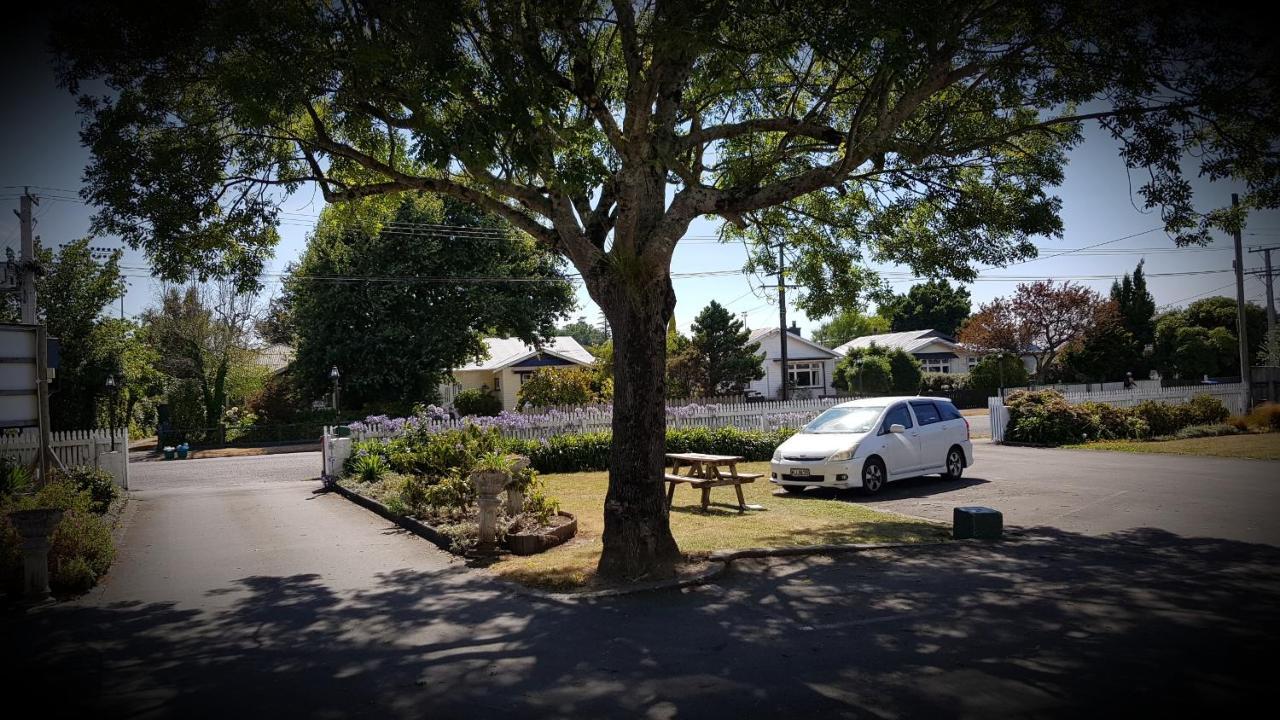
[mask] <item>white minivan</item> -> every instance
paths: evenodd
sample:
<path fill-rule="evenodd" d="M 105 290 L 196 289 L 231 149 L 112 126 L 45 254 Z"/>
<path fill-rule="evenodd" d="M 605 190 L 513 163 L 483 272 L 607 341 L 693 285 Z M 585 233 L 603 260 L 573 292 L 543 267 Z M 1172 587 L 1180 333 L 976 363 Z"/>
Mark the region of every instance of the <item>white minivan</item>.
<path fill-rule="evenodd" d="M 915 396 L 860 399 L 835 406 L 825 411 L 777 448 L 771 461 L 771 481 L 789 492 L 799 492 L 808 487 L 859 488 L 870 495 L 879 492 L 888 481 L 940 472 L 944 479 L 957 480 L 973 461 L 968 423 L 949 399 Z"/>

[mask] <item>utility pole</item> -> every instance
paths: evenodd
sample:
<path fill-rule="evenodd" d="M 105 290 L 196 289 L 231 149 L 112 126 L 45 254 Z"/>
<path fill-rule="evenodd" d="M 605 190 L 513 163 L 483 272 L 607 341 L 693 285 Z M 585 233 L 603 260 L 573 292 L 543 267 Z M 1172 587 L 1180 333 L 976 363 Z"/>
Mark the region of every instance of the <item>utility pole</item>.
<path fill-rule="evenodd" d="M 778 248 L 779 257 L 778 274 L 779 308 L 780 315 L 779 338 L 781 345 L 780 353 L 782 386 L 780 399 L 785 402 L 788 398 L 788 384 L 789 380 L 788 363 L 788 334 L 786 322 L 786 304 L 784 270 L 785 264 L 785 243 L 779 243 Z"/>
<path fill-rule="evenodd" d="M 1249 249 L 1250 253 L 1262 252 L 1264 255 L 1264 271 L 1262 275 L 1265 279 L 1266 287 L 1266 297 L 1267 325 L 1269 334 L 1274 329 L 1276 320 L 1272 280 L 1274 276 L 1272 265 L 1271 256 L 1272 251 L 1278 249 L 1277 247 L 1267 247 L 1263 248 L 1253 248 Z"/>
<path fill-rule="evenodd" d="M 21 282 L 21 322 L 25 324 L 36 324 L 38 320 L 36 289 L 36 258 L 33 231 L 32 204 L 38 205 L 38 199 L 34 197 L 24 187 L 24 193 L 20 200 L 20 209 L 17 213 L 20 220 L 22 273 Z"/>
<path fill-rule="evenodd" d="M 1246 320 L 1246 303 L 1244 291 L 1244 274 L 1241 232 L 1238 225 L 1233 233 L 1234 241 L 1234 266 L 1236 278 L 1237 300 L 1237 332 L 1239 344 L 1239 357 L 1241 378 L 1246 394 L 1246 405 L 1251 405 L 1252 391 Z M 1233 208 L 1238 206 L 1238 194 L 1232 193 L 1232 204 Z"/>

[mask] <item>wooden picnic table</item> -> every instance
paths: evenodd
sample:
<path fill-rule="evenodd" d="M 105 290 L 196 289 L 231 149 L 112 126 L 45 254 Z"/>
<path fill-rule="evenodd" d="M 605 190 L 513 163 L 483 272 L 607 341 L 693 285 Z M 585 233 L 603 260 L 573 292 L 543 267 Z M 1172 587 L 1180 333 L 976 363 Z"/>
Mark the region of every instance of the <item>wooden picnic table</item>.
<path fill-rule="evenodd" d="M 702 491 L 701 506 L 703 513 L 708 510 L 710 488 L 732 485 L 736 491 L 740 513 L 744 513 L 747 509 L 764 509 L 759 506 L 748 506 L 745 502 L 741 486 L 763 476 L 759 473 L 738 473 L 736 464 L 744 460 L 739 456 L 729 456 L 698 453 L 667 453 L 666 457 L 671 465 L 671 471 L 665 474 L 664 479 L 668 486 L 667 498 L 669 510 L 672 504 L 676 485 L 687 484 Z M 685 474 L 679 474 L 682 467 L 686 468 Z"/>

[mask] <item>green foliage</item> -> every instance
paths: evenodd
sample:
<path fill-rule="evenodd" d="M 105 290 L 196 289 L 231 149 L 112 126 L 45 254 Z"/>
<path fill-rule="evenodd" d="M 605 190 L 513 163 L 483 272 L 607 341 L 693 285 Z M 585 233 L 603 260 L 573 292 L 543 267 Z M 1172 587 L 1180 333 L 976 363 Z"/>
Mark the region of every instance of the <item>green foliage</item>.
<path fill-rule="evenodd" d="M 390 469 L 385 459 L 379 454 L 354 455 L 351 459 L 351 471 L 361 482 L 370 483 L 381 480 L 384 474 Z"/>
<path fill-rule="evenodd" d="M 828 348 L 835 348 L 859 337 L 881 334 L 889 332 L 890 320 L 882 315 L 868 315 L 852 310 L 842 310 L 838 315 L 815 330 L 812 336 L 813 342 Z"/>
<path fill-rule="evenodd" d="M 573 322 L 555 329 L 555 335 L 566 335 L 572 337 L 585 348 L 590 349 L 604 344 L 610 340 L 611 336 L 607 323 L 602 322 L 599 326 L 588 323 L 585 317 L 580 316 Z"/>
<path fill-rule="evenodd" d="M 0 456 L 0 498 L 6 497 L 26 491 L 30 487 L 31 475 L 26 466 L 20 462 L 16 456 Z"/>
<path fill-rule="evenodd" d="M 1230 424 L 1219 423 L 1213 424 L 1193 425 L 1180 429 L 1173 434 L 1173 439 L 1186 439 L 1227 436 L 1241 434 L 1242 430 Z"/>
<path fill-rule="evenodd" d="M 750 341 L 750 331 L 742 322 L 716 301 L 712 300 L 696 317 L 691 328 L 693 335 L 674 361 L 677 372 L 694 392 L 706 396 L 740 393 L 750 382 L 764 377 L 759 343 Z"/>
<path fill-rule="evenodd" d="M 890 331 L 897 332 L 931 329 L 953 337 L 962 323 L 971 313 L 971 302 L 969 290 L 961 285 L 953 287 L 945 280 L 931 280 L 913 286 L 904 294 L 895 296 L 881 304 L 880 314 L 890 318 Z"/>
<path fill-rule="evenodd" d="M 331 392 L 330 367 L 341 368 L 341 406 L 352 408 L 429 400 L 450 369 L 463 366 L 485 353 L 484 337 L 515 337 L 530 342 L 556 334 L 554 322 L 574 306 L 572 289 L 563 276 L 560 260 L 496 218 L 460 203 L 429 195 L 406 195 L 400 198 L 369 200 L 350 206 L 329 206 L 323 212 L 302 256 L 286 278 L 282 313 L 296 341 L 295 376 L 311 398 Z M 336 283 L 323 279 L 332 276 L 534 278 L 544 282 L 426 282 Z M 439 229 L 405 230 L 423 225 L 468 226 L 471 230 L 454 234 Z"/>
<path fill-rule="evenodd" d="M 869 394 L 885 394 L 892 391 L 909 394 L 914 394 L 919 391 L 923 377 L 920 362 L 900 348 L 891 349 L 874 344 L 869 347 L 852 349 L 836 366 L 833 381 L 835 387 L 851 392 L 859 392 Z"/>
<path fill-rule="evenodd" d="M 513 466 L 513 459 L 510 455 L 494 450 L 486 453 L 475 459 L 471 469 L 472 472 L 488 472 L 511 473 Z"/>
<path fill-rule="evenodd" d="M 1163 376 L 1194 380 L 1205 376 L 1216 377 L 1239 376 L 1239 355 L 1236 331 L 1236 304 L 1233 299 L 1224 297 L 1211 297 L 1191 303 L 1186 309 L 1166 312 L 1156 320 L 1154 338 L 1154 360 L 1157 368 Z M 1263 348 L 1266 341 L 1265 311 L 1256 304 L 1247 303 L 1245 307 L 1246 325 L 1249 341 L 1250 357 L 1254 356 Z"/>
<path fill-rule="evenodd" d="M 91 501 L 90 509 L 97 514 L 105 513 L 114 499 L 118 496 L 119 490 L 111 474 L 104 470 L 86 466 L 77 466 L 66 469 L 65 477 L 78 491 L 87 493 Z"/>
<path fill-rule="evenodd" d="M 1024 387 L 1031 381 L 1022 359 L 1011 354 L 1006 354 L 1001 358 L 992 353 L 981 358 L 968 374 L 968 387 L 984 390 L 990 397 L 997 394 L 1003 378 L 1003 387 Z"/>
<path fill-rule="evenodd" d="M 51 588 L 60 593 L 76 593 L 85 591 L 107 572 L 115 554 L 109 526 L 95 511 L 95 506 L 99 506 L 89 490 L 82 489 L 69 477 L 57 475 L 33 494 L 0 496 L 0 570 L 4 583 L 12 589 L 21 586 L 21 541 L 7 515 L 14 510 L 45 508 L 64 510 L 63 515 L 52 536 L 49 556 Z"/>
<path fill-rule="evenodd" d="M 553 367 L 539 368 L 523 382 L 518 391 L 518 406 L 522 409 L 528 407 L 575 406 L 606 402 L 612 399 L 612 381 L 592 368 L 582 367 Z"/>
<path fill-rule="evenodd" d="M 485 388 L 473 388 L 459 392 L 454 399 L 454 407 L 461 416 L 496 416 L 502 411 L 502 402 L 496 393 L 491 392 Z"/>
<path fill-rule="evenodd" d="M 1006 436 L 1009 441 L 1049 445 L 1058 445 L 1093 440 L 1122 439 L 1142 439 L 1154 436 L 1169 436 L 1186 427 L 1221 424 L 1229 414 L 1224 404 L 1212 396 L 1201 395 L 1184 404 L 1170 404 L 1146 401 L 1130 408 L 1113 407 L 1103 403 L 1087 402 L 1072 406 L 1058 391 L 1020 391 L 1011 392 L 1006 400 L 1010 415 Z"/>

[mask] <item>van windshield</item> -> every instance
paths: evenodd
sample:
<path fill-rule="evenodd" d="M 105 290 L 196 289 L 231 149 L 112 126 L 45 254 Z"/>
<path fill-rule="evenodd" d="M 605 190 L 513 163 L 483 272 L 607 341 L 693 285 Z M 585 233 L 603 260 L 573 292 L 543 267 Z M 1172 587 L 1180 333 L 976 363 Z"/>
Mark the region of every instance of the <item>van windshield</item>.
<path fill-rule="evenodd" d="M 868 407 L 838 407 L 829 409 L 821 414 L 802 429 L 802 433 L 820 434 L 863 433 L 872 430 L 884 407 L 880 406 Z"/>

